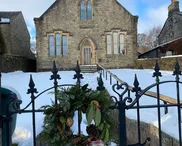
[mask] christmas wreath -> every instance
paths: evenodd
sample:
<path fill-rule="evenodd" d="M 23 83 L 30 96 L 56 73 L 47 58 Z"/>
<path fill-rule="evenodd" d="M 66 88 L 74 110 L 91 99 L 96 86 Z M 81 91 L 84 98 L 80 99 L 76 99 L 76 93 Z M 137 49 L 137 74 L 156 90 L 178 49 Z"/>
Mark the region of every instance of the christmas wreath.
<path fill-rule="evenodd" d="M 47 141 L 51 144 L 55 146 L 84 146 L 88 145 L 91 141 L 100 140 L 107 142 L 113 140 L 112 131 L 116 124 L 112 116 L 111 111 L 109 107 L 114 103 L 109 97 L 109 93 L 105 90 L 93 90 L 88 88 L 88 84 L 87 84 L 83 86 L 76 85 L 72 87 L 59 89 L 56 94 L 58 100 L 58 104 L 52 103 L 52 105 L 48 105 L 41 107 L 45 110 L 44 114 L 45 114 L 43 129 L 44 129 L 41 135 L 42 138 Z M 74 116 L 77 111 L 78 113 L 78 121 L 81 125 L 82 119 L 82 115 L 86 114 L 87 126 L 86 128 L 87 136 L 82 133 L 74 134 L 71 128 L 74 122 Z"/>

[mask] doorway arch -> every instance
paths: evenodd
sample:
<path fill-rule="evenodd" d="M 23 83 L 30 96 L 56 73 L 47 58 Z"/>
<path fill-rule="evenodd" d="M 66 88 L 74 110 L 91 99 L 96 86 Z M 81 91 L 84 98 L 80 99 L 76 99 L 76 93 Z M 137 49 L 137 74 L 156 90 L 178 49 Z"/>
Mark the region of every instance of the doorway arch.
<path fill-rule="evenodd" d="M 96 46 L 94 42 L 91 38 L 86 37 L 86 38 L 83 39 L 80 44 L 80 63 L 83 65 L 91 65 L 95 64 L 95 58 L 96 60 L 95 56 L 95 52 Z"/>

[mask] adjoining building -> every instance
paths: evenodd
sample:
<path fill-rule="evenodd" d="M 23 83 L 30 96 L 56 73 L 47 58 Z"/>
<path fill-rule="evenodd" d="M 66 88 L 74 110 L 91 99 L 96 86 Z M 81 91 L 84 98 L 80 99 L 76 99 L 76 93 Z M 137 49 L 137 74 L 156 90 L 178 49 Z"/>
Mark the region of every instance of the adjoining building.
<path fill-rule="evenodd" d="M 137 27 L 138 17 L 134 16 L 119 3 L 115 0 L 56 0 L 39 18 L 35 18 L 34 20 L 36 28 L 36 40 L 37 70 L 48 70 L 52 68 L 52 61 L 55 60 L 57 64 L 58 68 L 66 69 L 75 67 L 77 59 L 81 65 L 93 65 L 98 62 L 108 68 L 125 67 L 133 67 L 137 58 Z"/>
<path fill-rule="evenodd" d="M 19 12 L 4 12 L 0 11 L 0 52 L 2 55 L 2 71 L 5 72 L 20 70 L 27 71 L 35 70 L 35 60 L 35 56 L 30 50 L 30 37 L 22 12 L 18 11 Z"/>
<path fill-rule="evenodd" d="M 157 47 L 144 53 L 139 55 L 139 58 L 158 58 L 166 56 L 177 55 L 182 55 L 182 12 L 180 12 L 179 5 L 179 1 L 175 0 L 171 0 L 171 3 L 169 7 L 168 8 L 168 17 L 157 39 L 158 44 Z"/>

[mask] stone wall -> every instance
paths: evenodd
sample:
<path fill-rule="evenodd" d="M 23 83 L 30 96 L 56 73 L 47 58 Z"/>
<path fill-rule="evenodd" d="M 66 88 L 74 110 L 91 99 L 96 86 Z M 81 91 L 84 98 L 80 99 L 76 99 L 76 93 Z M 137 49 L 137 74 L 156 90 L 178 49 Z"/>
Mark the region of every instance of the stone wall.
<path fill-rule="evenodd" d="M 23 71 L 36 71 L 36 64 L 35 60 L 28 60 L 27 58 L 19 56 L 7 55 L 3 55 L 2 58 L 2 72 L 11 72 L 20 70 Z"/>
<path fill-rule="evenodd" d="M 3 48 L 3 52 L 6 53 L 11 53 L 12 44 L 11 43 L 11 28 L 10 24 L 0 24 L 0 29 L 1 31 L 0 32 L 1 38 L 4 43 Z"/>
<path fill-rule="evenodd" d="M 1 39 L 3 39 L 4 43 L 3 47 L 4 53 L 11 55 L 13 55 L 25 57 L 29 59 L 35 59 L 35 55 L 31 52 L 30 47 L 30 37 L 25 21 L 23 16 L 21 12 L 9 23 L 10 24 L 6 23 L 0 24 L 0 30 Z"/>
<path fill-rule="evenodd" d="M 169 70 L 173 71 L 176 63 L 176 59 L 178 59 L 179 64 L 181 67 L 182 69 L 182 57 L 177 56 L 177 57 L 164 58 L 160 58 L 158 59 L 158 63 L 160 67 L 161 70 Z M 154 69 L 156 61 L 156 59 L 152 58 L 154 59 L 139 59 L 136 61 L 136 65 L 135 68 L 140 69 Z"/>
<path fill-rule="evenodd" d="M 148 137 L 152 140 L 151 141 L 150 144 L 148 141 L 147 144 L 144 146 L 160 146 L 159 143 L 158 132 L 158 128 L 153 125 L 142 122 L 140 127 L 141 131 L 141 141 L 143 144 Z M 127 136 L 128 144 L 134 144 L 138 143 L 138 138 L 137 121 L 135 120 L 133 120 L 126 118 L 127 128 Z M 179 141 L 178 141 L 174 138 L 163 132 L 162 133 L 162 145 L 165 146 L 179 146 Z"/>
<path fill-rule="evenodd" d="M 133 66 L 136 59 L 137 53 L 137 25 L 138 17 L 132 15 L 115 0 L 93 0 L 93 20 L 80 21 L 80 0 L 67 0 L 65 1 L 57 0 L 54 5 L 51 6 L 50 9 L 39 18 L 35 19 L 36 30 L 36 34 L 37 42 L 36 40 L 37 54 L 37 66 L 38 70 L 44 69 L 52 67 L 52 61 L 55 60 L 58 68 L 70 68 L 76 65 L 76 61 L 79 60 L 81 63 L 81 52 L 80 43 L 86 38 L 92 39 L 96 47 L 92 54 L 93 58 L 95 58 L 95 62 L 98 62 L 108 68 Z M 106 56 L 106 32 L 112 32 L 115 31 L 120 31 L 126 32 L 126 55 L 116 55 Z M 55 35 L 56 31 L 58 33 L 68 33 L 68 55 L 66 56 L 50 57 L 49 54 L 48 37 L 51 33 L 51 35 Z"/>
<path fill-rule="evenodd" d="M 148 140 L 145 146 L 160 146 L 159 143 L 158 132 L 158 128 L 151 124 L 145 123 L 146 122 L 141 122 L 140 125 L 141 139 L 141 143 L 144 143 L 148 137 L 149 138 L 152 140 L 149 143 Z M 137 144 L 138 142 L 138 128 L 137 121 L 132 119 L 130 119 L 126 117 L 126 122 L 127 140 L 127 144 Z M 162 133 L 162 142 L 163 146 L 179 146 L 179 141 L 174 138 L 163 132 Z M 116 123 L 120 123 L 118 121 L 118 111 L 114 109 L 113 116 L 116 117 Z M 118 139 L 119 128 L 117 128 L 118 131 L 115 131 L 116 135 L 115 136 L 117 141 Z"/>
<path fill-rule="evenodd" d="M 11 54 L 21 56 L 26 57 L 30 59 L 35 59 L 34 55 L 33 54 L 30 49 L 30 37 L 25 21 L 23 16 L 21 12 L 14 20 L 11 25 L 11 43 L 12 47 Z"/>

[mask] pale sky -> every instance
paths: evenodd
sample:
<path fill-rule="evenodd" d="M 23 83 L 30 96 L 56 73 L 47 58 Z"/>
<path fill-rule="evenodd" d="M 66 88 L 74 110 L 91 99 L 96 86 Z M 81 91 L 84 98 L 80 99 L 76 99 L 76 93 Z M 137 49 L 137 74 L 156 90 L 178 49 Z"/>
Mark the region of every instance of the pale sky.
<path fill-rule="evenodd" d="M 134 15 L 138 15 L 139 16 L 138 25 L 138 33 L 142 33 L 146 31 L 154 26 L 163 26 L 168 14 L 168 7 L 171 2 L 171 0 L 118 0 L 122 5 Z M 50 5 L 56 1 L 54 0 L 0 0 L 0 11 L 22 11 L 23 14 L 28 28 L 31 36 L 34 40 L 35 36 L 35 28 L 33 20 L 34 17 L 38 17 L 46 11 Z M 180 0 L 180 8 L 182 8 L 182 5 Z"/>

